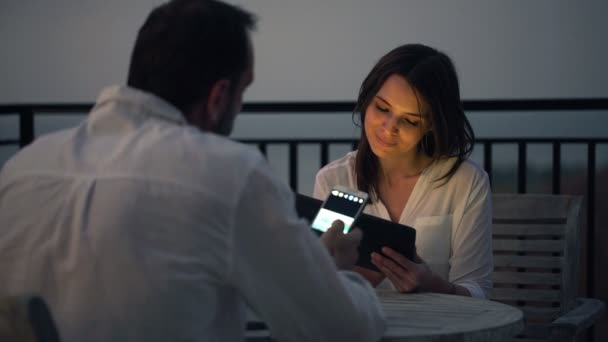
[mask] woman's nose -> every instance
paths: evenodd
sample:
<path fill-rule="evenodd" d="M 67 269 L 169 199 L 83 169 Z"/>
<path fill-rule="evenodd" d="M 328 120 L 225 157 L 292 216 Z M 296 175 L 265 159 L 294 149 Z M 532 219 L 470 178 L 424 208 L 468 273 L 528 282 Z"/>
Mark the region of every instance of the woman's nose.
<path fill-rule="evenodd" d="M 391 115 L 386 117 L 383 123 L 383 128 L 388 131 L 392 133 L 396 133 L 398 129 L 398 122 L 397 118 Z"/>

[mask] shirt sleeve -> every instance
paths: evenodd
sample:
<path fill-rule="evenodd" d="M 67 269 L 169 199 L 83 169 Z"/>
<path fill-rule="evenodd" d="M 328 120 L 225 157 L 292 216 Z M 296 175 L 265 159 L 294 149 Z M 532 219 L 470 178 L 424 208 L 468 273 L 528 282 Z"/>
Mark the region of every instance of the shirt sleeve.
<path fill-rule="evenodd" d="M 472 297 L 481 298 L 488 298 L 492 287 L 493 258 L 492 247 L 492 213 L 491 192 L 487 173 L 483 172 L 474 176 L 473 181 L 469 195 L 465 202 L 460 221 L 455 223 L 452 238 L 452 248 L 453 254 L 450 260 L 450 270 L 449 279 L 455 284 L 466 288 L 470 293 Z"/>
<path fill-rule="evenodd" d="M 232 242 L 230 279 L 249 306 L 264 320 L 277 340 L 298 341 L 377 341 L 383 333 L 385 326 L 383 311 L 374 291 L 367 281 L 354 272 L 338 271 L 330 255 L 304 221 L 296 216 L 293 193 L 286 185 L 276 180 L 265 161 L 260 161 L 249 174 L 236 208 Z"/>

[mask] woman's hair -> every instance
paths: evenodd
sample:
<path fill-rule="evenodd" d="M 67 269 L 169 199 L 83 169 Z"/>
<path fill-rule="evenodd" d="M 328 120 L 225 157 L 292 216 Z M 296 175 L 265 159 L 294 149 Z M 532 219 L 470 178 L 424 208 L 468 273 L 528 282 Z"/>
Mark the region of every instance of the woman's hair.
<path fill-rule="evenodd" d="M 358 113 L 360 121 L 355 124 L 364 125 L 366 111 L 372 100 L 389 76 L 398 75 L 404 78 L 414 90 L 421 109 L 425 108 L 426 122 L 424 126 L 433 128 L 421 140 L 418 148 L 434 160 L 447 157 L 456 157 L 456 161 L 447 172 L 436 180 L 445 180 L 444 185 L 467 157 L 471 154 L 474 144 L 474 135 L 471 125 L 466 117 L 461 104 L 458 78 L 453 64 L 448 56 L 430 47 L 419 44 L 407 44 L 395 48 L 380 59 L 367 76 L 361 86 L 353 118 L 354 120 Z M 379 168 L 378 159 L 372 151 L 362 126 L 355 166 L 358 189 L 368 192 L 377 191 Z"/>

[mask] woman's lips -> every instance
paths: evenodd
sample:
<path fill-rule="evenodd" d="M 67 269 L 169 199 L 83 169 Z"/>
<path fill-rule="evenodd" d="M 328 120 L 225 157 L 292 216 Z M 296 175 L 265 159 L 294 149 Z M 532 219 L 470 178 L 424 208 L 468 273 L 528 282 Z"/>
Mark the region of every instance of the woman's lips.
<path fill-rule="evenodd" d="M 396 142 L 391 142 L 384 139 L 379 135 L 377 133 L 375 134 L 376 140 L 380 145 L 387 147 L 392 147 L 396 145 Z"/>

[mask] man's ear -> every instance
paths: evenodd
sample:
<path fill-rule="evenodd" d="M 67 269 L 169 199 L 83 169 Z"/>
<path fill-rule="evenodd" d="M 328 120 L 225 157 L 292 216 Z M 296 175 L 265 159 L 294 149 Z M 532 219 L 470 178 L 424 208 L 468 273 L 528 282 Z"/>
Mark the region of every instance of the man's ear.
<path fill-rule="evenodd" d="M 207 102 L 208 123 L 208 127 L 214 127 L 221 120 L 221 116 L 225 111 L 230 102 L 230 88 L 231 84 L 229 80 L 225 79 L 220 79 L 214 83 L 210 90 Z"/>

